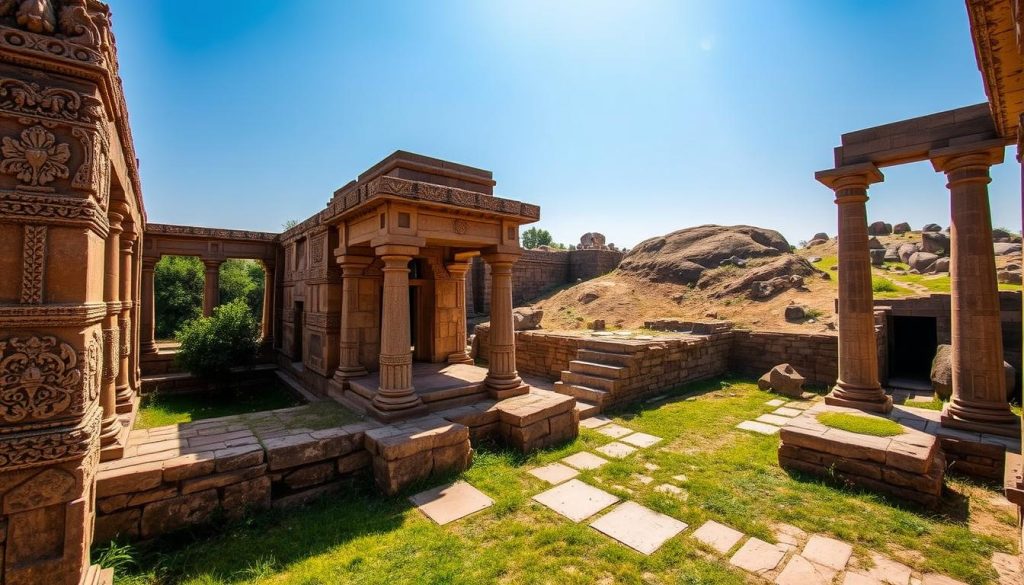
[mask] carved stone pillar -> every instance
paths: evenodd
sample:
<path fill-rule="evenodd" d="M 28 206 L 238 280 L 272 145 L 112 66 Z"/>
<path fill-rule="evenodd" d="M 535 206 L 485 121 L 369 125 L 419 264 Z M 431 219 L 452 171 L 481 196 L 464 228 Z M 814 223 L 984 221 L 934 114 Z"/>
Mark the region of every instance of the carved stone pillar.
<path fill-rule="evenodd" d="M 366 268 L 372 262 L 372 258 L 352 255 L 340 255 L 337 260 L 342 270 L 342 293 L 340 313 L 339 352 L 339 364 L 333 377 L 334 382 L 340 385 L 345 390 L 349 379 L 366 375 L 367 371 L 360 361 L 359 334 L 358 324 L 353 321 L 357 309 L 359 280 Z"/>
<path fill-rule="evenodd" d="M 203 260 L 205 268 L 204 279 L 203 316 L 212 316 L 213 310 L 219 303 L 219 271 L 222 260 Z"/>
<path fill-rule="evenodd" d="M 145 353 L 157 353 L 157 348 L 155 341 L 155 294 L 154 277 L 156 260 L 149 258 L 142 258 L 141 281 L 141 331 L 140 352 Z"/>
<path fill-rule="evenodd" d="M 935 169 L 946 174 L 950 191 L 951 227 L 950 277 L 951 281 L 952 398 L 942 413 L 941 424 L 948 427 L 1020 437 L 1020 419 L 1011 412 L 1007 399 L 1003 366 L 1003 351 L 1000 306 L 992 240 L 992 229 L 987 186 L 990 181 L 989 169 L 991 165 L 1001 163 L 1004 155 L 1004 145 L 998 141 L 988 149 L 965 151 L 957 147 L 930 152 Z"/>
<path fill-rule="evenodd" d="M 139 343 L 141 335 L 141 305 L 140 301 L 141 291 L 141 263 L 140 258 L 142 246 L 142 239 L 141 228 L 131 256 L 132 270 L 131 298 L 132 304 L 130 312 L 131 316 L 132 333 L 131 337 L 133 341 L 130 358 L 130 382 L 138 396 L 141 392 L 141 373 Z"/>
<path fill-rule="evenodd" d="M 413 388 L 409 294 L 409 263 L 418 249 L 413 246 L 378 246 L 377 252 L 384 262 L 383 293 L 379 386 L 371 405 L 374 415 L 385 420 L 400 418 L 423 412 L 425 407 Z"/>
<path fill-rule="evenodd" d="M 116 380 L 116 409 L 118 413 L 127 413 L 132 411 L 134 404 L 135 393 L 130 381 L 131 374 L 129 362 L 132 340 L 131 302 L 132 296 L 132 277 L 133 273 L 132 258 L 134 244 L 138 237 L 135 232 L 125 228 L 120 238 L 120 259 L 121 263 L 120 280 L 121 288 L 120 293 L 121 311 L 118 319 L 119 337 L 118 358 L 120 363 Z"/>
<path fill-rule="evenodd" d="M 482 257 L 491 269 L 490 344 L 489 366 L 485 384 L 491 396 L 499 400 L 528 393 L 530 387 L 523 383 L 517 372 L 513 314 L 512 287 L 512 267 L 519 257 L 514 254 L 493 254 Z"/>
<path fill-rule="evenodd" d="M 274 275 L 274 265 L 268 262 L 261 262 L 264 272 L 264 293 L 262 305 L 261 330 L 261 337 L 264 344 L 273 345 L 272 326 L 273 315 Z"/>
<path fill-rule="evenodd" d="M 121 306 L 118 299 L 120 284 L 119 280 L 120 270 L 120 240 L 122 215 L 112 210 L 108 215 L 110 230 L 105 245 L 104 286 L 104 299 L 107 309 L 107 315 L 104 320 L 103 333 L 103 370 L 100 400 L 103 413 L 100 438 L 102 446 L 110 445 L 116 441 L 121 428 L 116 407 L 116 383 L 120 361 L 120 350 L 118 318 Z"/>
<path fill-rule="evenodd" d="M 471 266 L 470 262 L 454 262 L 446 265 L 449 273 L 456 282 L 456 304 L 458 309 L 457 340 L 457 350 L 448 356 L 447 361 L 452 364 L 459 363 L 472 365 L 473 361 L 466 351 L 467 340 L 466 305 L 466 275 Z"/>
<path fill-rule="evenodd" d="M 889 412 L 892 408 L 892 399 L 885 394 L 879 382 L 871 273 L 866 215 L 867 189 L 869 185 L 884 180 L 881 173 L 873 164 L 865 163 L 816 173 L 816 179 L 835 191 L 835 201 L 838 207 L 838 256 L 839 356 L 838 379 L 832 391 L 825 399 L 828 404 L 879 412 Z"/>

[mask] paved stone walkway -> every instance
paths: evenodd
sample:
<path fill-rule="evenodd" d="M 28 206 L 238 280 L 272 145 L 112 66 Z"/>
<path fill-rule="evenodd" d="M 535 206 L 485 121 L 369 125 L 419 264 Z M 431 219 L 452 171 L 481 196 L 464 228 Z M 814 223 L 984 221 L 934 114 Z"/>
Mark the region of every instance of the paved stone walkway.
<path fill-rule="evenodd" d="M 939 574 L 918 572 L 903 564 L 872 551 L 868 560 L 854 557 L 852 545 L 827 536 L 809 534 L 793 525 L 781 524 L 774 525 L 775 543 L 767 542 L 713 520 L 709 520 L 687 534 L 714 555 L 720 555 L 723 561 L 775 585 L 966 585 L 961 582 Z M 580 471 L 596 469 L 609 462 L 606 458 L 584 451 L 566 457 L 559 461 L 528 470 L 530 474 L 554 486 L 533 496 L 534 500 L 574 522 L 589 520 L 592 528 L 645 555 L 653 554 L 668 540 L 686 532 L 689 526 L 684 522 L 614 495 L 577 479 Z M 455 520 L 491 505 L 492 500 L 464 481 L 418 494 L 411 499 L 430 517 L 442 524 Z M 611 457 L 625 457 L 660 442 L 661 438 L 633 431 L 604 417 L 591 417 L 589 427 L 617 440 L 595 450 Z M 1000 575 L 999 585 L 1024 582 L 1014 556 L 996 553 L 992 561 Z M 774 399 L 766 404 L 777 408 L 771 415 L 788 420 L 814 405 L 815 401 L 785 401 Z M 689 494 L 677 485 L 666 483 L 654 487 L 656 491 L 684 498 Z M 774 427 L 778 433 L 778 426 L 762 416 L 757 420 L 743 422 Z M 632 478 L 643 485 L 651 484 L 654 478 L 636 473 Z M 686 475 L 675 475 L 672 480 L 685 485 Z M 659 470 L 657 465 L 649 463 L 644 466 L 650 472 Z M 632 451 L 620 455 L 622 446 Z"/>
<path fill-rule="evenodd" d="M 755 419 L 741 422 L 735 427 L 740 429 L 766 435 L 777 434 L 783 425 L 817 403 L 817 399 L 807 400 L 795 400 L 787 401 L 780 399 L 773 399 L 766 402 L 766 405 L 777 408 L 773 412 L 761 415 Z"/>

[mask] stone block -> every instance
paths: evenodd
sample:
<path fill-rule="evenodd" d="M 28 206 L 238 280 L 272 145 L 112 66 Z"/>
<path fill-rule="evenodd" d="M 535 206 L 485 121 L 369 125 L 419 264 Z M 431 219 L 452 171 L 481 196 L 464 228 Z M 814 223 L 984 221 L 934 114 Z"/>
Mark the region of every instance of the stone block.
<path fill-rule="evenodd" d="M 251 479 L 265 474 L 267 465 L 259 465 L 253 467 L 240 469 L 231 471 L 188 480 L 184 481 L 181 485 L 181 494 L 189 494 L 213 488 L 218 488 L 235 483 Z"/>
<path fill-rule="evenodd" d="M 216 467 L 216 472 L 224 472 L 242 468 L 255 466 L 264 463 L 264 453 L 263 449 L 259 444 L 231 447 L 215 451 Z"/>
<path fill-rule="evenodd" d="M 95 520 L 93 542 L 99 544 L 111 541 L 115 538 L 134 539 L 140 536 L 140 520 L 142 513 L 141 509 L 136 508 L 110 514 L 98 514 Z"/>
<path fill-rule="evenodd" d="M 333 479 L 336 469 L 336 463 L 328 461 L 299 468 L 284 475 L 283 482 L 291 489 L 296 490 L 324 483 Z"/>
<path fill-rule="evenodd" d="M 163 467 L 162 462 L 156 461 L 134 466 L 124 467 L 116 469 L 102 469 L 97 473 L 96 482 L 96 497 L 103 497 L 144 491 L 156 488 L 162 483 Z"/>
<path fill-rule="evenodd" d="M 249 510 L 262 509 L 268 509 L 271 504 L 271 482 L 269 477 L 263 476 L 227 486 L 223 490 L 222 507 L 229 516 L 237 517 Z"/>
<path fill-rule="evenodd" d="M 212 474 L 217 469 L 214 451 L 202 451 L 204 452 L 186 454 L 164 461 L 163 468 L 163 481 L 172 482 Z"/>
<path fill-rule="evenodd" d="M 102 498 L 98 498 L 96 502 L 97 510 L 100 514 L 109 514 L 124 509 L 127 505 L 129 498 L 129 494 L 119 494 L 119 495 Z"/>
<path fill-rule="evenodd" d="M 433 471 L 433 455 L 429 453 L 419 453 L 402 459 L 388 460 L 378 456 L 373 457 L 373 468 L 375 481 L 378 487 L 387 495 L 394 495 L 411 484 L 430 476 Z"/>
<path fill-rule="evenodd" d="M 268 468 L 273 471 L 321 461 L 339 456 L 345 441 L 325 439 L 323 440 L 314 438 L 311 434 L 304 433 L 268 439 L 264 440 Z"/>
<path fill-rule="evenodd" d="M 177 496 L 179 492 L 175 486 L 170 486 L 156 489 L 131 495 L 126 505 L 132 507 L 141 506 L 148 503 Z"/>
<path fill-rule="evenodd" d="M 468 438 L 464 443 L 437 448 L 432 450 L 431 455 L 433 459 L 433 473 L 438 475 L 451 472 L 460 472 L 469 468 L 472 460 L 472 448 Z"/>
<path fill-rule="evenodd" d="M 372 464 L 372 456 L 368 451 L 362 450 L 344 456 L 338 459 L 336 463 L 336 467 L 339 474 L 344 475 L 349 474 L 361 469 L 368 467 Z"/>
<path fill-rule="evenodd" d="M 216 489 L 210 489 L 205 491 L 189 494 L 170 499 L 150 503 L 143 508 L 141 523 L 141 535 L 144 539 L 167 533 L 207 521 L 218 507 L 219 503 Z"/>

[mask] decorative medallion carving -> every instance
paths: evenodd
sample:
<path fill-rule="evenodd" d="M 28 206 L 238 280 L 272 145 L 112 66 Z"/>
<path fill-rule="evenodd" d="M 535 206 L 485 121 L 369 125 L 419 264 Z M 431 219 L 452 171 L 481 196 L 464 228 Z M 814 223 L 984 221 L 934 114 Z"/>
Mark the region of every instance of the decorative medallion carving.
<path fill-rule="evenodd" d="M 52 336 L 13 337 L 0 342 L 0 419 L 9 422 L 17 422 L 28 418 L 41 419 L 50 418 L 65 411 L 71 406 L 82 379 L 82 373 L 78 366 L 78 355 L 71 345 Z"/>
<path fill-rule="evenodd" d="M 23 263 L 21 293 L 20 302 L 24 304 L 41 304 L 43 300 L 43 282 L 45 270 L 45 262 L 47 247 L 47 226 L 31 225 L 25 225 L 23 241 Z"/>
<path fill-rule="evenodd" d="M 57 87 L 43 87 L 38 83 L 6 78 L 0 80 L 0 109 L 22 114 L 33 115 L 63 121 L 71 121 L 92 124 L 101 119 L 100 102 L 94 98 L 68 89 Z"/>
<path fill-rule="evenodd" d="M 22 131 L 18 140 L 10 137 L 3 137 L 0 149 L 3 159 L 0 163 L 0 172 L 14 176 L 30 187 L 42 187 L 58 178 L 64 179 L 69 176 L 69 170 L 66 164 L 70 158 L 70 150 L 67 144 L 57 142 L 55 136 L 41 125 L 36 125 Z"/>
<path fill-rule="evenodd" d="M 323 264 L 324 260 L 324 250 L 326 242 L 326 234 L 321 234 L 313 239 L 311 247 L 312 257 L 312 266 L 319 266 Z"/>
<path fill-rule="evenodd" d="M 453 222 L 453 231 L 457 234 L 463 235 L 467 233 L 469 229 L 469 223 L 462 219 L 454 219 Z"/>

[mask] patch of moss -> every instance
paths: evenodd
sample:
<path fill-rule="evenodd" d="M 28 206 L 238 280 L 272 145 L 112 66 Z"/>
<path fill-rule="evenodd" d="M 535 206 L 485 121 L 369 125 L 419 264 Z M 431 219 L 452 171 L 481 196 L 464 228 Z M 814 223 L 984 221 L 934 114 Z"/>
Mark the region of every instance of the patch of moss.
<path fill-rule="evenodd" d="M 863 416 L 844 413 L 823 413 L 816 416 L 820 423 L 830 427 L 855 433 L 880 437 L 886 437 L 899 435 L 903 433 L 903 428 L 897 423 L 891 420 L 872 416 Z"/>

